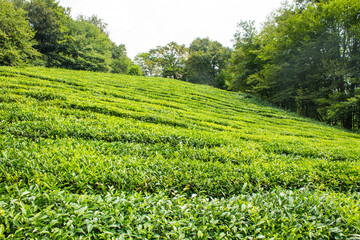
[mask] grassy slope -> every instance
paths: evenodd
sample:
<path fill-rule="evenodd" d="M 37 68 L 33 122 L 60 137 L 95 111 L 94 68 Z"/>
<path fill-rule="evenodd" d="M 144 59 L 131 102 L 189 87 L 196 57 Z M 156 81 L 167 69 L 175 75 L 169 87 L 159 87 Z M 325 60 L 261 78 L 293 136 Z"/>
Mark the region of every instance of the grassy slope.
<path fill-rule="evenodd" d="M 267 105 L 248 95 L 223 91 L 205 86 L 200 86 L 169 79 L 136 77 L 40 68 L 27 68 L 21 69 L 0 67 L 0 235 L 11 238 L 112 238 L 180 238 L 184 237 L 204 239 L 227 238 L 310 238 L 359 238 L 360 227 L 360 135 L 333 128 Z"/>

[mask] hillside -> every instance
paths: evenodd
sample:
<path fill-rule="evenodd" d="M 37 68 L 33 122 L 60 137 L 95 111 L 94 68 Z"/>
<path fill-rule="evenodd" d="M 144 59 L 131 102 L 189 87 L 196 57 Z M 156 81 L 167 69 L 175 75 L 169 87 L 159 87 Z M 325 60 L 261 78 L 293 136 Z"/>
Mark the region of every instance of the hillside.
<path fill-rule="evenodd" d="M 177 239 L 181 238 L 202 239 L 335 239 L 360 238 L 360 135 L 322 124 L 273 107 L 247 94 L 228 92 L 206 86 L 195 85 L 171 79 L 138 77 L 110 74 L 40 68 L 20 68 L 0 67 L 0 236 L 11 239 L 79 239 Z"/>

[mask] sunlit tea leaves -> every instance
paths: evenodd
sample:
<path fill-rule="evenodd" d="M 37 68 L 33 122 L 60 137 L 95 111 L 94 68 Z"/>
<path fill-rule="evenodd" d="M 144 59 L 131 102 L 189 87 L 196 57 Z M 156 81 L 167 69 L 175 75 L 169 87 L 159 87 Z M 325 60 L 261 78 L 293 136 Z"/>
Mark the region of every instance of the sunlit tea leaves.
<path fill-rule="evenodd" d="M 207 86 L 195 85 L 171 79 L 138 77 L 110 74 L 40 68 L 0 68 L 0 238 L 19 239 L 230 239 L 357 239 L 360 234 L 360 135 L 320 123 L 274 107 L 248 94 L 228 92 Z"/>

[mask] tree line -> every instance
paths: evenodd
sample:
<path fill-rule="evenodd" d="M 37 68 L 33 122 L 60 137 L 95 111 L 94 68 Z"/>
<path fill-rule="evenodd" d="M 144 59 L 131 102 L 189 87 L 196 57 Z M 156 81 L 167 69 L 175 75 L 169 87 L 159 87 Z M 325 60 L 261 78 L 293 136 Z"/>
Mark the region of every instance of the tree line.
<path fill-rule="evenodd" d="M 283 108 L 335 125 L 339 125 L 348 129 L 359 129 L 360 125 L 360 11 L 360 0 L 297 0 L 280 8 L 265 22 L 261 31 L 257 32 L 252 21 L 240 22 L 238 31 L 235 35 L 236 43 L 230 62 L 227 86 L 230 90 L 250 92 Z"/>
<path fill-rule="evenodd" d="M 75 19 L 70 17 L 70 9 L 60 6 L 56 0 L 33 0 L 29 1 L 21 0 L 0 0 L 0 65 L 8 65 L 12 66 L 28 64 L 71 69 L 141 75 L 141 70 L 127 55 L 125 45 L 121 44 L 117 45 L 109 39 L 109 35 L 106 30 L 107 24 L 105 23 L 95 15 L 90 17 L 83 16 L 79 16 Z"/>
<path fill-rule="evenodd" d="M 90 17 L 80 16 L 75 20 L 70 17 L 70 10 L 60 6 L 56 0 L 0 0 L 0 65 L 14 65 L 30 63 L 52 67 L 152 76 L 167 77 L 200 84 L 206 84 L 227 90 L 249 92 L 285 109 L 334 125 L 339 125 L 348 129 L 360 129 L 360 0 L 298 0 L 285 4 L 271 15 L 263 25 L 260 31 L 256 30 L 254 21 L 241 21 L 234 36 L 234 47 L 230 48 L 208 38 L 196 38 L 189 47 L 173 42 L 149 50 L 136 56 L 133 63 L 127 56 L 125 45 L 117 45 L 109 40 L 105 22 L 95 16 Z"/>
<path fill-rule="evenodd" d="M 135 61 L 142 69 L 145 75 L 150 76 L 158 76 L 174 78 L 194 83 L 211 85 L 220 88 L 226 88 L 224 71 L 226 71 L 231 55 L 232 49 L 225 47 L 219 42 L 210 40 L 209 38 L 197 38 L 187 47 L 184 45 L 180 45 L 175 42 L 171 42 L 165 46 L 159 46 L 144 53 L 140 53 L 135 57 Z"/>
<path fill-rule="evenodd" d="M 195 83 L 206 84 L 233 91 L 243 91 L 256 95 L 285 109 L 334 125 L 339 125 L 348 129 L 360 129 L 360 0 L 294 0 L 293 2 L 285 4 L 271 15 L 263 25 L 262 30 L 257 32 L 254 21 L 241 21 L 238 25 L 238 29 L 234 36 L 234 45 L 233 49 L 226 48 L 219 43 L 208 39 L 195 39 L 188 48 L 173 42 L 153 49 L 148 52 L 140 54 L 134 59 L 148 76 L 159 76 L 176 78 Z"/>

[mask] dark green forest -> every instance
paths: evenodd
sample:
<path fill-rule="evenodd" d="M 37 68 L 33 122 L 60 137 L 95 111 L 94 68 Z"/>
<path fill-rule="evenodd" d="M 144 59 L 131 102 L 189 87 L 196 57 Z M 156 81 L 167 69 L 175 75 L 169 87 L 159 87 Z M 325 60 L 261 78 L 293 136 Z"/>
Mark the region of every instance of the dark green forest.
<path fill-rule="evenodd" d="M 325 0 L 323 1 L 298 1 L 284 6 L 272 15 L 264 25 L 261 31 L 257 33 L 253 22 L 240 22 L 238 31 L 235 36 L 236 44 L 230 63 L 227 86 L 233 91 L 247 91 L 263 98 L 283 108 L 335 125 L 339 125 L 348 129 L 359 129 L 360 125 L 360 20 L 360 0 Z"/>
<path fill-rule="evenodd" d="M 254 21 L 240 21 L 234 37 L 234 47 L 229 48 L 216 41 L 206 38 L 197 38 L 188 46 L 172 42 L 164 46 L 158 46 L 144 53 L 139 53 L 133 61 L 127 56 L 125 44 L 118 45 L 110 40 L 106 24 L 96 16 L 79 16 L 75 19 L 70 17 L 70 9 L 62 7 L 57 0 L 0 0 L 0 65 L 16 66 L 21 65 L 30 65 L 125 74 L 168 77 L 198 84 L 205 84 L 226 90 L 247 92 L 262 98 L 280 107 L 329 124 L 355 130 L 360 129 L 360 2 L 356 0 L 295 0 L 282 6 L 271 14 L 260 30 L 256 29 Z"/>

